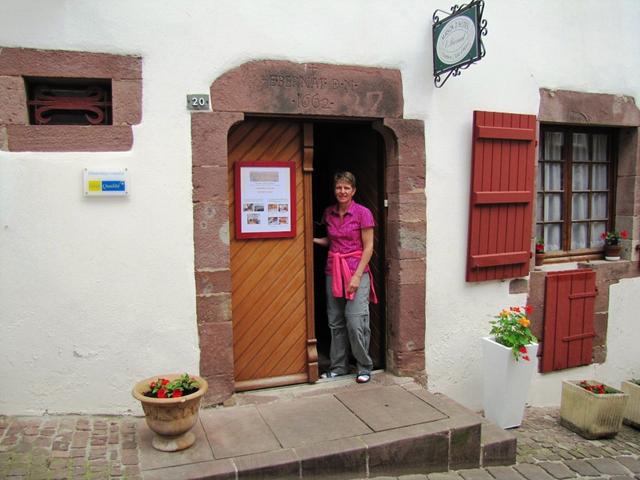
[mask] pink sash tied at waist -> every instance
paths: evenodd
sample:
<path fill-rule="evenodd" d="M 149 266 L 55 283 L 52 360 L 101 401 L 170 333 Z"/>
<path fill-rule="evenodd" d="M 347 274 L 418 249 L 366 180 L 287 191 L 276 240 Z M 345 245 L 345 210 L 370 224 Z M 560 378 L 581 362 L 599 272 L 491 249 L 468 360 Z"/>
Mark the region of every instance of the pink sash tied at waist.
<path fill-rule="evenodd" d="M 351 257 L 361 257 L 363 251 L 360 250 L 347 253 L 329 252 L 329 256 L 333 259 L 332 264 L 332 292 L 334 297 L 339 298 L 343 297 L 352 301 L 355 296 L 355 292 L 351 293 L 346 291 L 352 277 L 352 273 L 347 262 L 346 258 Z M 378 300 L 375 291 L 372 273 L 368 270 L 370 278 L 370 293 L 369 298 L 372 303 L 377 304 Z"/>

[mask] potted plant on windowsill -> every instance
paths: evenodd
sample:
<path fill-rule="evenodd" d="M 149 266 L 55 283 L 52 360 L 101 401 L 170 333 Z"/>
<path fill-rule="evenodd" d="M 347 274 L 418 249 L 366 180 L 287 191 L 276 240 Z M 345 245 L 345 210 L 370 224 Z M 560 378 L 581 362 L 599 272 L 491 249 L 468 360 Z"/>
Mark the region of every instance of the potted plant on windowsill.
<path fill-rule="evenodd" d="M 632 380 L 622 382 L 621 390 L 629 396 L 624 414 L 623 422 L 637 429 L 640 429 L 640 379 L 634 379 Z"/>
<path fill-rule="evenodd" d="M 522 422 L 531 376 L 536 369 L 538 344 L 536 338 L 531 331 L 528 316 L 532 311 L 532 306 L 520 307 L 516 306 L 501 311 L 491 323 L 490 337 L 482 338 L 484 377 L 484 416 L 502 428 L 518 427 Z"/>
<path fill-rule="evenodd" d="M 544 262 L 545 254 L 545 247 L 544 242 L 543 240 L 538 238 L 536 241 L 535 250 L 535 266 L 542 266 Z"/>
<path fill-rule="evenodd" d="M 620 429 L 626 404 L 628 399 L 628 395 L 607 385 L 591 380 L 583 380 L 581 381 L 563 381 L 560 414 L 560 424 L 588 439 L 611 438 L 615 436 Z"/>
<path fill-rule="evenodd" d="M 198 419 L 201 401 L 208 388 L 207 381 L 198 376 L 192 376 L 186 374 L 168 374 L 157 377 L 152 377 L 138 382 L 134 387 L 132 393 L 134 397 L 141 402 L 147 425 L 156 434 L 153 438 L 152 445 L 158 450 L 170 452 L 186 449 L 195 442 L 195 435 L 190 431 Z"/>
<path fill-rule="evenodd" d="M 611 231 L 606 231 L 601 234 L 601 238 L 603 239 L 605 244 L 604 247 L 605 260 L 613 261 L 620 260 L 620 255 L 621 247 L 620 243 L 621 239 L 628 239 L 628 232 L 625 230 L 617 231 L 613 230 Z"/>

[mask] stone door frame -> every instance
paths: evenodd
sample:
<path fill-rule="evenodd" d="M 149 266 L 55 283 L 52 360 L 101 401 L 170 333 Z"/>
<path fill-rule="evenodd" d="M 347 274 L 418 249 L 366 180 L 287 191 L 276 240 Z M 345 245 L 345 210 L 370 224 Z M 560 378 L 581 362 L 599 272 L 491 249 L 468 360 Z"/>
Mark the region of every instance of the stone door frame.
<path fill-rule="evenodd" d="M 388 204 L 386 236 L 387 350 L 386 354 L 387 370 L 399 375 L 425 376 L 426 222 L 424 121 L 402 118 L 403 106 L 402 83 L 399 70 L 391 69 L 321 64 L 301 64 L 283 61 L 255 61 L 246 63 L 221 75 L 210 85 L 212 112 L 193 113 L 191 119 L 196 304 L 200 351 L 200 375 L 210 383 L 206 401 L 210 404 L 223 402 L 234 393 L 234 373 L 231 306 L 231 271 L 230 267 L 227 183 L 228 175 L 227 141 L 229 130 L 247 116 L 260 115 L 306 119 L 338 119 L 371 120 L 373 128 L 384 138 L 386 152 L 385 179 Z"/>

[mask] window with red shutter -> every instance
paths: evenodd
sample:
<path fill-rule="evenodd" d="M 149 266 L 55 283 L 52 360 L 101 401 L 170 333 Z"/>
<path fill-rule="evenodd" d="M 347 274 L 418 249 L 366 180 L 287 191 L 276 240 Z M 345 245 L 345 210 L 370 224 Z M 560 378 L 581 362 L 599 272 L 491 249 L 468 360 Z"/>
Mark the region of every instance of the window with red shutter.
<path fill-rule="evenodd" d="M 596 294 L 595 277 L 595 271 L 588 269 L 549 272 L 546 277 L 544 321 L 544 330 L 542 342 L 542 358 L 540 364 L 540 372 L 546 372 L 585 365 L 592 363 L 594 328 L 594 303 Z"/>
<path fill-rule="evenodd" d="M 474 117 L 469 231 L 466 281 L 482 281 L 526 276 L 529 272 L 531 245 L 532 210 L 536 132 L 536 115 L 474 111 Z"/>

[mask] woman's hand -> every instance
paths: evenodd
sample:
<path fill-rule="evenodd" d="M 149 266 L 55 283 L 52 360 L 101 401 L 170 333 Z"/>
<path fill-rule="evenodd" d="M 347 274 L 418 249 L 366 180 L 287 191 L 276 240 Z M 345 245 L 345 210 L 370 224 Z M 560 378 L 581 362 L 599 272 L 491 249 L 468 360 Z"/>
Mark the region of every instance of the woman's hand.
<path fill-rule="evenodd" d="M 351 294 L 356 293 L 360 285 L 361 281 L 361 275 L 354 274 L 351 278 L 351 279 L 348 286 L 347 287 L 347 293 Z"/>

